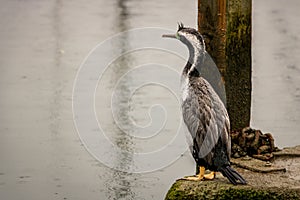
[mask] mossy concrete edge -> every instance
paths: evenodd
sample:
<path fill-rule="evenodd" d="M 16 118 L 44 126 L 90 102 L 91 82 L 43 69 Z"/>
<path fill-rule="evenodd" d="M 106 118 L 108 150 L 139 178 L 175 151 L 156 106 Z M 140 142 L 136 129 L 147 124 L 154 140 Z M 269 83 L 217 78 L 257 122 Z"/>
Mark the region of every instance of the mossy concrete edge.
<path fill-rule="evenodd" d="M 203 181 L 199 182 L 183 180 L 177 180 L 172 186 L 166 195 L 165 200 L 171 200 L 180 199 L 185 200 L 215 199 L 219 200 L 232 199 L 300 199 L 300 188 L 289 188 L 263 187 L 257 187 L 250 185 L 238 185 L 236 186 L 226 183 L 226 179 L 224 182 L 216 181 Z"/>

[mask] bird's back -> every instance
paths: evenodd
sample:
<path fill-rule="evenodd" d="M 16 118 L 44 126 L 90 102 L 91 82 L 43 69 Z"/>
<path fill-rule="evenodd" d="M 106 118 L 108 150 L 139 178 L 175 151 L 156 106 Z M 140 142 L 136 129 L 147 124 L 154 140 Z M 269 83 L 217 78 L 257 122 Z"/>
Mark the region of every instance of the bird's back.
<path fill-rule="evenodd" d="M 229 132 L 230 126 L 229 118 L 225 106 L 210 84 L 202 77 L 187 77 L 182 80 L 182 109 L 184 121 L 189 131 L 188 139 L 191 152 L 198 165 L 205 166 L 212 170 L 218 170 L 218 168 L 225 165 L 229 165 L 230 150 L 231 148 Z"/>

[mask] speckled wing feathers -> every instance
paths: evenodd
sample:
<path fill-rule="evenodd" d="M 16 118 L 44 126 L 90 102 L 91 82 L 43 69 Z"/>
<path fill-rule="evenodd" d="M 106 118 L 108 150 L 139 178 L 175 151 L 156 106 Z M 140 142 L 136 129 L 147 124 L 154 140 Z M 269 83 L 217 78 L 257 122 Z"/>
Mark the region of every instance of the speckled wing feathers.
<path fill-rule="evenodd" d="M 210 85 L 206 80 L 201 77 L 197 77 L 190 79 L 189 86 L 189 93 L 187 98 L 182 102 L 182 106 L 183 118 L 186 125 L 189 131 L 191 138 L 189 139 L 193 142 L 190 145 L 190 149 L 196 161 L 202 158 L 209 165 L 213 165 L 214 149 L 221 135 L 223 145 L 224 144 L 230 145 L 230 141 L 228 133 L 229 127 L 229 118 L 227 114 L 226 109 L 218 96 Z M 227 150 L 227 153 L 230 153 L 230 146 L 226 146 Z"/>

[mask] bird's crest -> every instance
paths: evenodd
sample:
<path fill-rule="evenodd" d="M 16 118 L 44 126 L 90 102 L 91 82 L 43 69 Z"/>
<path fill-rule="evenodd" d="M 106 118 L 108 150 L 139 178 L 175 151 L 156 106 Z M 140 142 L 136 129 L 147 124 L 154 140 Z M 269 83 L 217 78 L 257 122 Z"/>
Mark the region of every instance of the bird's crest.
<path fill-rule="evenodd" d="M 179 23 L 178 24 L 178 31 L 182 30 L 184 28 L 184 24 L 181 22 Z"/>

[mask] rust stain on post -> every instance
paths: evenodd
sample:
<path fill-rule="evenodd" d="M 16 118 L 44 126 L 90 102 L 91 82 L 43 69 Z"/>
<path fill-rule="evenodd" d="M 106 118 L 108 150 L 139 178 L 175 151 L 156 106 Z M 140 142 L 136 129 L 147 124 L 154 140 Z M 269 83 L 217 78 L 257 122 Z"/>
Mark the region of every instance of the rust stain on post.
<path fill-rule="evenodd" d="M 215 61 L 223 77 L 224 75 L 224 71 L 226 67 L 225 62 L 226 27 L 226 0 L 199 0 L 198 9 L 199 10 L 198 15 L 198 28 L 200 32 L 204 35 L 206 43 L 207 50 L 212 57 Z"/>

